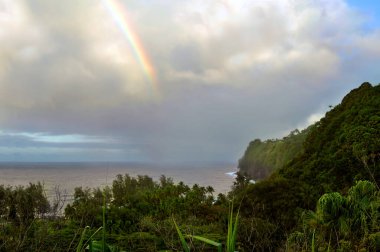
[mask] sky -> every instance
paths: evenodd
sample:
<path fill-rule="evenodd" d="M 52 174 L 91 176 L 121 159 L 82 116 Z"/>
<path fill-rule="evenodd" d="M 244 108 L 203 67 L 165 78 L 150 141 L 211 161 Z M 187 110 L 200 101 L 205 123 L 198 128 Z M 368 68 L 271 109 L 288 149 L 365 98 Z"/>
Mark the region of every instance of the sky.
<path fill-rule="evenodd" d="M 0 161 L 40 162 L 45 161 L 116 161 L 165 163 L 178 162 L 226 162 L 237 163 L 251 139 L 281 138 L 295 128 L 301 129 L 321 118 L 331 105 L 336 105 L 352 89 L 367 81 L 375 85 L 380 82 L 380 1 L 360 0 L 215 0 L 211 1 L 197 0 L 65 0 L 0 0 Z"/>

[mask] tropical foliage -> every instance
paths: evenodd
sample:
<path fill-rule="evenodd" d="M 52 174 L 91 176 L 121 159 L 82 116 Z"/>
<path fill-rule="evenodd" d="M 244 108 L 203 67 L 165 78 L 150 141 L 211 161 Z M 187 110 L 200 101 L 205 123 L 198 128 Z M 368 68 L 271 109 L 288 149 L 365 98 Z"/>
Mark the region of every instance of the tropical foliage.
<path fill-rule="evenodd" d="M 315 247 L 320 250 L 339 251 L 361 251 L 367 248 L 371 251 L 376 251 L 380 250 L 380 244 L 378 242 L 380 231 L 380 193 L 374 183 L 367 181 L 358 181 L 355 186 L 351 187 L 346 196 L 342 196 L 340 193 L 336 192 L 324 194 L 318 201 L 316 211 L 309 211 L 304 213 L 303 218 L 303 222 L 300 231 L 296 231 L 288 237 L 288 246 L 294 250 L 299 251 L 309 251 L 311 247 L 311 240 L 312 234 L 315 234 Z"/>
<path fill-rule="evenodd" d="M 272 172 L 281 168 L 295 157 L 303 152 L 303 144 L 307 135 L 311 128 L 306 129 L 301 131 L 297 129 L 293 130 L 289 135 L 281 139 L 273 139 L 262 141 L 260 139 L 256 139 L 249 144 L 243 156 L 239 161 L 238 168 L 239 166 L 239 173 L 255 180 L 263 179 L 269 176 Z"/>
<path fill-rule="evenodd" d="M 144 251 L 171 250 L 181 248 L 172 221 L 172 215 L 186 226 L 186 233 L 203 235 L 221 242 L 225 242 L 224 234 L 228 228 L 228 201 L 225 196 L 214 197 L 212 187 L 204 187 L 196 184 L 190 187 L 181 182 L 175 184 L 172 179 L 162 176 L 158 182 L 147 176 L 140 176 L 134 178 L 127 175 L 117 175 L 111 187 L 90 189 L 80 187 L 75 189 L 73 201 L 66 206 L 64 216 L 53 215 L 53 209 L 49 207 L 49 203 L 43 193 L 43 188 L 41 184 L 31 184 L 27 187 L 6 188 L 0 187 L 1 214 L 0 219 L 0 251 L 24 250 L 37 251 L 61 251 L 74 250 L 81 251 L 86 248 L 96 251 L 105 247 L 109 250 L 115 251 L 120 248 L 132 251 L 140 250 Z M 196 250 L 202 249 L 206 244 L 195 243 L 190 246 Z"/>
<path fill-rule="evenodd" d="M 274 171 L 269 178 L 254 184 L 248 182 L 249 178 L 239 176 L 230 194 L 242 202 L 241 212 L 242 218 L 256 218 L 256 221 L 265 223 L 272 228 L 264 231 L 271 242 L 264 243 L 260 249 L 267 251 L 271 249 L 283 247 L 284 242 L 291 232 L 298 239 L 294 232 L 300 224 L 301 216 L 308 210 L 315 210 L 319 198 L 326 193 L 336 193 L 331 195 L 338 199 L 340 195 L 348 193 L 349 189 L 356 181 L 365 180 L 372 182 L 376 189 L 379 190 L 380 173 L 380 85 L 374 86 L 368 83 L 364 83 L 358 88 L 353 90 L 343 99 L 341 104 L 334 107 L 321 120 L 310 127 L 304 142 L 302 152 L 294 157 L 291 161 L 285 164 L 279 169 Z M 377 233 L 372 233 L 368 235 L 374 243 L 378 238 Z M 320 241 L 319 233 L 315 233 L 316 242 Z M 310 238 L 314 232 L 302 233 Z M 244 232 L 249 234 L 249 230 Z"/>
<path fill-rule="evenodd" d="M 231 191 L 226 195 L 214 195 L 213 187 L 206 187 L 195 184 L 190 187 L 182 182 L 174 183 L 172 179 L 162 176 L 158 182 L 147 176 L 131 177 L 127 174 L 117 176 L 111 186 L 100 188 L 76 188 L 72 200 L 66 204 L 64 213 L 59 214 L 60 197 L 54 202 L 49 203 L 41 183 L 12 187 L 0 186 L 0 251 L 82 251 L 88 249 L 92 251 L 174 251 L 188 250 L 197 251 L 215 251 L 224 248 L 230 251 L 380 251 L 380 246 L 380 87 L 365 83 L 352 91 L 321 120 L 304 131 L 291 133 L 286 139 L 272 141 L 253 141 L 240 163 L 243 172 L 245 165 L 261 155 L 260 163 L 270 166 L 270 176 L 254 184 L 250 182 L 251 177 L 239 172 Z"/>

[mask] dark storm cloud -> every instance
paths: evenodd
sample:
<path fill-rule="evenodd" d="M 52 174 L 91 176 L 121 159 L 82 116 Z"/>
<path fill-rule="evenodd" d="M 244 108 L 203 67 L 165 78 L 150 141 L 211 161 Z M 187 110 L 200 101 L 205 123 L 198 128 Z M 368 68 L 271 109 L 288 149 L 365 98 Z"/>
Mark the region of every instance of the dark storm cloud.
<path fill-rule="evenodd" d="M 17 153 L 25 158 L 70 160 L 97 157 L 101 159 L 155 161 L 237 161 L 250 139 L 279 137 L 289 130 L 304 126 L 325 111 L 331 103 L 337 103 L 347 91 L 364 81 L 379 82 L 380 30 L 376 27 L 370 30 L 365 28 L 366 21 L 359 12 L 340 0 L 326 1 L 200 1 L 119 1 L 126 9 L 119 11 L 128 16 L 133 30 L 139 37 L 157 72 L 157 84 L 149 83 L 127 39 L 101 1 L 50 1 L 45 0 L 17 1 L 2 0 L 0 6 L 0 128 L 5 133 L 0 136 L 0 143 L 3 153 Z M 85 136 L 81 142 L 53 142 L 36 140 L 33 134 L 64 138 L 69 135 Z M 86 136 L 94 136 L 105 141 L 85 141 Z M 0 159 L 6 159 L 7 154 L 3 154 Z"/>

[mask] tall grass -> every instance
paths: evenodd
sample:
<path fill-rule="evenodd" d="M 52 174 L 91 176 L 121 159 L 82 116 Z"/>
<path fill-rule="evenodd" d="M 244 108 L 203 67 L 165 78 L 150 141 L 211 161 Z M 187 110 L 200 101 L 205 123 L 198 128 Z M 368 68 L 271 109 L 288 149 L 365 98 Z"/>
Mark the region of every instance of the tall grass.
<path fill-rule="evenodd" d="M 239 210 L 237 213 L 234 218 L 233 209 L 233 203 L 231 203 L 229 210 L 228 225 L 228 229 L 227 233 L 225 251 L 228 252 L 235 252 L 236 246 L 237 231 L 238 227 L 239 215 Z M 222 252 L 222 243 L 220 243 L 204 237 L 195 235 L 183 235 L 180 229 L 175 221 L 174 216 L 172 219 L 176 229 L 184 251 L 186 252 L 190 252 L 190 247 L 186 241 L 185 238 L 186 237 L 192 238 L 203 242 L 210 245 L 217 247 L 218 252 Z"/>
<path fill-rule="evenodd" d="M 183 235 L 176 222 L 175 221 L 174 217 L 172 217 L 173 222 L 175 226 L 177 232 L 183 248 L 184 252 L 190 252 L 190 248 L 185 239 Z"/>
<path fill-rule="evenodd" d="M 233 221 L 234 217 L 233 216 L 233 202 L 230 207 L 229 219 L 228 224 L 228 229 L 226 247 L 226 251 L 229 252 L 235 252 L 237 234 L 238 220 L 239 220 L 238 215 L 239 217 L 239 209 L 235 217 L 235 221 Z"/>
<path fill-rule="evenodd" d="M 89 238 L 85 243 L 84 241 L 87 231 L 91 228 L 88 226 L 85 227 L 82 233 L 81 238 L 77 247 L 76 252 L 81 252 L 87 249 L 91 252 L 108 252 L 119 251 L 118 249 L 114 247 L 107 244 L 106 241 L 106 200 L 105 195 L 103 192 L 103 196 L 102 217 L 102 222 L 103 226 L 98 228 Z M 102 237 L 101 241 L 93 240 L 93 238 L 101 229 L 102 231 Z"/>
<path fill-rule="evenodd" d="M 86 246 L 92 242 L 93 242 L 93 237 L 104 227 L 99 227 L 89 238 L 85 243 L 84 241 L 86 234 L 87 230 L 91 229 L 90 228 L 89 226 L 86 226 L 82 233 L 80 241 L 76 249 L 76 252 L 81 252 L 85 250 Z"/>
<path fill-rule="evenodd" d="M 199 236 L 191 235 L 187 235 L 190 237 L 201 241 L 207 244 L 217 247 L 218 251 L 218 252 L 222 252 L 222 243 L 216 242 L 207 238 Z"/>
<path fill-rule="evenodd" d="M 104 191 L 103 194 L 103 198 L 102 215 L 102 221 L 103 227 L 102 232 L 103 230 L 102 235 L 102 252 L 105 252 L 106 246 L 105 240 L 106 224 L 105 213 L 106 215 L 106 197 Z"/>

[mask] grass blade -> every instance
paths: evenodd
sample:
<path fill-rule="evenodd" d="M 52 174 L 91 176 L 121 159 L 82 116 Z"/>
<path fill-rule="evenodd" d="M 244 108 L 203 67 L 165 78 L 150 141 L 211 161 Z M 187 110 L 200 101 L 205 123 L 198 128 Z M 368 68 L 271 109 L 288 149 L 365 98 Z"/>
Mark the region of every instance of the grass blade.
<path fill-rule="evenodd" d="M 195 239 L 199 240 L 203 242 L 217 247 L 218 248 L 218 252 L 222 252 L 222 244 L 218 242 L 216 242 L 207 238 L 199 236 L 193 235 L 188 235 L 186 236 L 191 237 Z"/>
<path fill-rule="evenodd" d="M 86 244 L 90 244 L 90 248 L 91 246 L 91 242 L 92 238 L 104 227 L 99 227 L 90 237 L 83 245 L 84 248 L 86 245 Z M 91 248 L 90 251 L 92 251 Z"/>
<path fill-rule="evenodd" d="M 228 227 L 227 237 L 226 246 L 226 251 L 229 252 L 235 252 L 237 233 L 239 216 L 239 210 L 235 217 L 235 221 L 234 222 L 233 211 L 233 203 L 232 201 L 229 212 Z"/>
<path fill-rule="evenodd" d="M 238 223 L 239 215 L 239 211 L 236 215 L 235 220 L 233 227 L 232 236 L 231 238 L 232 240 L 230 244 L 231 244 L 231 250 L 229 251 L 235 251 L 237 235 Z"/>
<path fill-rule="evenodd" d="M 231 247 L 231 243 L 232 229 L 233 212 L 233 203 L 231 203 L 229 211 L 228 223 L 227 236 L 226 247 L 226 251 L 229 252 Z"/>
<path fill-rule="evenodd" d="M 76 249 L 76 252 L 80 252 L 82 251 L 84 246 L 83 242 L 87 231 L 90 227 L 88 226 L 86 226 L 83 231 L 81 235 L 81 238 L 78 245 Z"/>
<path fill-rule="evenodd" d="M 185 252 L 190 252 L 190 249 L 183 235 L 175 221 L 174 216 L 172 219 L 178 234 L 183 248 Z"/>
<path fill-rule="evenodd" d="M 105 239 L 106 223 L 105 219 L 106 203 L 105 194 L 103 190 L 103 199 L 102 216 L 103 223 L 102 238 L 102 251 L 105 252 L 106 246 Z"/>

